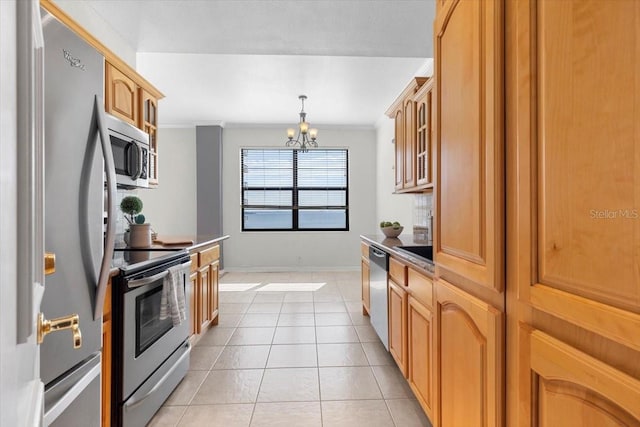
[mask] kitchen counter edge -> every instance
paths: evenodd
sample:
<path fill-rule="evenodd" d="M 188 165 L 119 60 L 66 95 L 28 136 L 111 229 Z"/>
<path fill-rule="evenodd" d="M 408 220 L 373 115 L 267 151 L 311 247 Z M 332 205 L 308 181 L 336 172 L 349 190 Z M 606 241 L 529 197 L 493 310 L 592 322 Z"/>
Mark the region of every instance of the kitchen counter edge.
<path fill-rule="evenodd" d="M 413 236 L 409 238 L 400 236 L 396 238 L 388 238 L 383 235 L 360 235 L 361 240 L 365 241 L 369 244 L 373 244 L 382 249 L 397 259 L 432 279 L 435 277 L 435 264 L 434 262 L 432 267 L 434 271 L 430 271 L 423 266 L 414 262 L 405 255 L 394 248 L 397 246 L 424 246 L 424 242 L 418 242 L 413 240 Z"/>

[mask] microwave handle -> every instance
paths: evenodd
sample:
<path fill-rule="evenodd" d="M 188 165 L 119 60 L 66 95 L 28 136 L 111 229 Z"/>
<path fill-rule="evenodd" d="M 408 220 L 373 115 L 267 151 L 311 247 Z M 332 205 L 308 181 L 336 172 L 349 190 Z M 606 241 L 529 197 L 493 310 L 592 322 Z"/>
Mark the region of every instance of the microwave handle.
<path fill-rule="evenodd" d="M 128 173 L 132 180 L 136 180 L 140 177 L 141 173 L 141 159 L 140 148 L 135 142 L 131 141 L 128 146 L 127 150 L 131 155 L 129 158 Z M 133 169 L 135 166 L 135 170 Z"/>
<path fill-rule="evenodd" d="M 109 277 L 111 270 L 111 263 L 114 251 L 115 244 L 116 222 L 116 177 L 115 166 L 111 144 L 107 131 L 106 119 L 103 105 L 104 105 L 102 98 L 96 94 L 94 105 L 95 114 L 97 118 L 97 129 L 101 143 L 106 177 L 107 199 L 107 220 L 103 256 L 95 297 L 94 316 L 94 320 L 100 319 L 103 314 L 103 308 Z"/>

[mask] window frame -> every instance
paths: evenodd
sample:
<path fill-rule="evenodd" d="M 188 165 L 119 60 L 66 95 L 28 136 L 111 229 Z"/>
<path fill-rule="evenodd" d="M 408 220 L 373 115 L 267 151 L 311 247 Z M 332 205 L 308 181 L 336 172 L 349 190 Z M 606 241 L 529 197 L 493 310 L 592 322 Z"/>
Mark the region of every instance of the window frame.
<path fill-rule="evenodd" d="M 341 147 L 319 148 L 315 148 L 309 151 L 344 151 L 346 158 L 346 187 L 340 187 L 331 188 L 323 187 L 298 187 L 298 154 L 301 150 L 294 148 L 270 147 L 241 147 L 240 152 L 241 224 L 241 232 L 287 232 L 350 231 L 349 183 L 350 179 L 349 166 L 349 149 Z M 244 187 L 243 150 L 259 150 L 263 151 L 274 150 L 291 151 L 293 158 L 293 164 L 292 168 L 293 176 L 291 187 L 274 187 L 273 190 L 278 191 L 291 191 L 291 206 L 244 205 L 245 191 L 269 191 L 264 187 Z M 272 210 L 283 210 L 292 211 L 292 215 L 291 228 L 245 228 L 245 209 L 260 209 L 262 208 Z M 299 228 L 299 212 L 305 210 L 345 210 L 345 228 Z M 298 207 L 299 193 L 301 191 L 330 191 L 332 190 L 345 192 L 345 205 L 310 206 Z"/>

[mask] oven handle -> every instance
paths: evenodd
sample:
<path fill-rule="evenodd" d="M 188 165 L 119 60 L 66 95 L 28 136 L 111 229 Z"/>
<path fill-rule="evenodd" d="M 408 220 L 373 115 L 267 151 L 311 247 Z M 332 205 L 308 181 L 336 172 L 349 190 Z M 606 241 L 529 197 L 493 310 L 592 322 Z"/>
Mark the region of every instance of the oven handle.
<path fill-rule="evenodd" d="M 129 288 L 135 288 L 143 286 L 165 277 L 168 275 L 168 270 L 159 273 L 152 276 L 140 279 L 130 280 L 126 283 Z"/>
<path fill-rule="evenodd" d="M 125 409 L 128 410 L 132 409 L 139 405 L 145 400 L 161 388 L 162 386 L 186 357 L 189 357 L 191 345 L 187 340 L 184 346 L 186 348 L 185 352 L 174 364 L 153 387 L 146 393 L 142 397 L 129 399 L 124 405 Z"/>
<path fill-rule="evenodd" d="M 151 283 L 157 280 L 162 279 L 168 275 L 169 271 L 166 270 L 152 276 L 139 279 L 129 280 L 126 285 L 130 288 L 137 288 Z M 191 261 L 181 264 L 181 266 L 185 270 L 191 266 Z"/>

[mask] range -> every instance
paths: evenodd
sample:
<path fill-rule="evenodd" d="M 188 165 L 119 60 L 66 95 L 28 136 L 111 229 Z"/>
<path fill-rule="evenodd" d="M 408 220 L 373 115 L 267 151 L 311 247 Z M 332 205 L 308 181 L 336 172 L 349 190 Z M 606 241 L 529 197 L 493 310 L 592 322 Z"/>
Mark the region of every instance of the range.
<path fill-rule="evenodd" d="M 190 357 L 189 324 L 187 320 L 175 321 L 163 306 L 163 287 L 170 276 L 185 295 L 191 263 L 186 249 L 177 250 L 115 249 L 113 263 L 121 272 L 113 281 L 113 325 L 114 329 L 113 358 L 112 418 L 117 426 L 145 426 L 188 371 Z M 188 299 L 183 297 L 184 311 L 188 313 Z"/>

